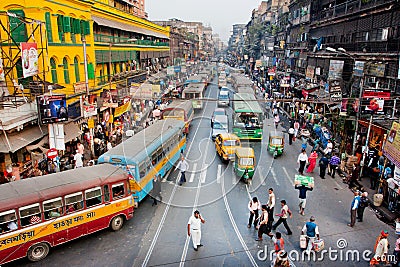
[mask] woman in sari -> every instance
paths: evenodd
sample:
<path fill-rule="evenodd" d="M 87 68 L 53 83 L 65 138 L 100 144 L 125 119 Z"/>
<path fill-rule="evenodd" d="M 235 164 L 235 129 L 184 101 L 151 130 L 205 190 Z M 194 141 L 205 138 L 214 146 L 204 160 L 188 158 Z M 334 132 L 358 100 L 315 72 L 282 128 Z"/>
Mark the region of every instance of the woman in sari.
<path fill-rule="evenodd" d="M 317 152 L 314 150 L 313 150 L 310 155 L 309 158 L 309 167 L 308 167 L 306 172 L 308 173 L 312 173 L 316 165 L 316 163 L 318 156 Z"/>

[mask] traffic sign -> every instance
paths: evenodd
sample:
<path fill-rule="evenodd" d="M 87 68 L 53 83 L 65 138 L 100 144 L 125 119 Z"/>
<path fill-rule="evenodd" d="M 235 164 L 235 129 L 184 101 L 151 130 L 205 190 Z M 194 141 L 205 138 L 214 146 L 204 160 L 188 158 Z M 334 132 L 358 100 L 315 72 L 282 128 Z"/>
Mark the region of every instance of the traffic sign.
<path fill-rule="evenodd" d="M 52 159 L 56 158 L 58 156 L 58 152 L 57 149 L 53 148 L 50 148 L 46 153 L 47 158 Z"/>

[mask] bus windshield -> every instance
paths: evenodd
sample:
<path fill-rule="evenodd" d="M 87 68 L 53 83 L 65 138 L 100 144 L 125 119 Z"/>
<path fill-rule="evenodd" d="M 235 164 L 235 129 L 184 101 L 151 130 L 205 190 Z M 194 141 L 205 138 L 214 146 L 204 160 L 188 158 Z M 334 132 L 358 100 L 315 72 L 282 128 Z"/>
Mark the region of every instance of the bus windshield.
<path fill-rule="evenodd" d="M 240 145 L 238 140 L 225 140 L 224 142 L 224 146 L 238 146 Z"/>

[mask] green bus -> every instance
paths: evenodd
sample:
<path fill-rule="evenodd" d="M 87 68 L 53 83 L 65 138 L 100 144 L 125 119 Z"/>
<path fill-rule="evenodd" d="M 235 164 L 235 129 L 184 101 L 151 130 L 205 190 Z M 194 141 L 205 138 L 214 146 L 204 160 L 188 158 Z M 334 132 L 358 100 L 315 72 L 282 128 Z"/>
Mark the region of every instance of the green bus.
<path fill-rule="evenodd" d="M 263 118 L 264 114 L 262 109 L 253 94 L 245 93 L 236 93 L 234 95 L 233 108 L 234 106 L 233 121 L 233 133 L 237 135 L 241 139 L 248 139 L 261 140 L 263 131 Z"/>

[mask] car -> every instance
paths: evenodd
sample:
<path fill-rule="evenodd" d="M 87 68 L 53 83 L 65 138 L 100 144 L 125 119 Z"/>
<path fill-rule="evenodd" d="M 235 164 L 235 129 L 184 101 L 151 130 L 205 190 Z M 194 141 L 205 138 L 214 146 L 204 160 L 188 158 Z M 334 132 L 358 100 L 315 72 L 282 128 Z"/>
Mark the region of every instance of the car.
<path fill-rule="evenodd" d="M 226 162 L 230 160 L 234 160 L 236 148 L 241 147 L 240 139 L 237 135 L 230 133 L 223 133 L 217 135 L 215 141 L 216 153 L 220 156 L 222 160 Z"/>
<path fill-rule="evenodd" d="M 212 117 L 211 118 L 211 127 L 213 127 L 214 120 L 217 115 L 227 115 L 225 109 L 223 108 L 216 108 L 213 113 Z"/>
<path fill-rule="evenodd" d="M 220 91 L 218 98 L 218 106 L 229 106 L 229 100 L 230 102 L 229 95 L 229 91 Z"/>
<path fill-rule="evenodd" d="M 211 136 L 213 141 L 214 141 L 217 135 L 224 133 L 228 133 L 228 116 L 226 115 L 216 115 L 214 121 L 213 126 L 211 132 Z"/>

